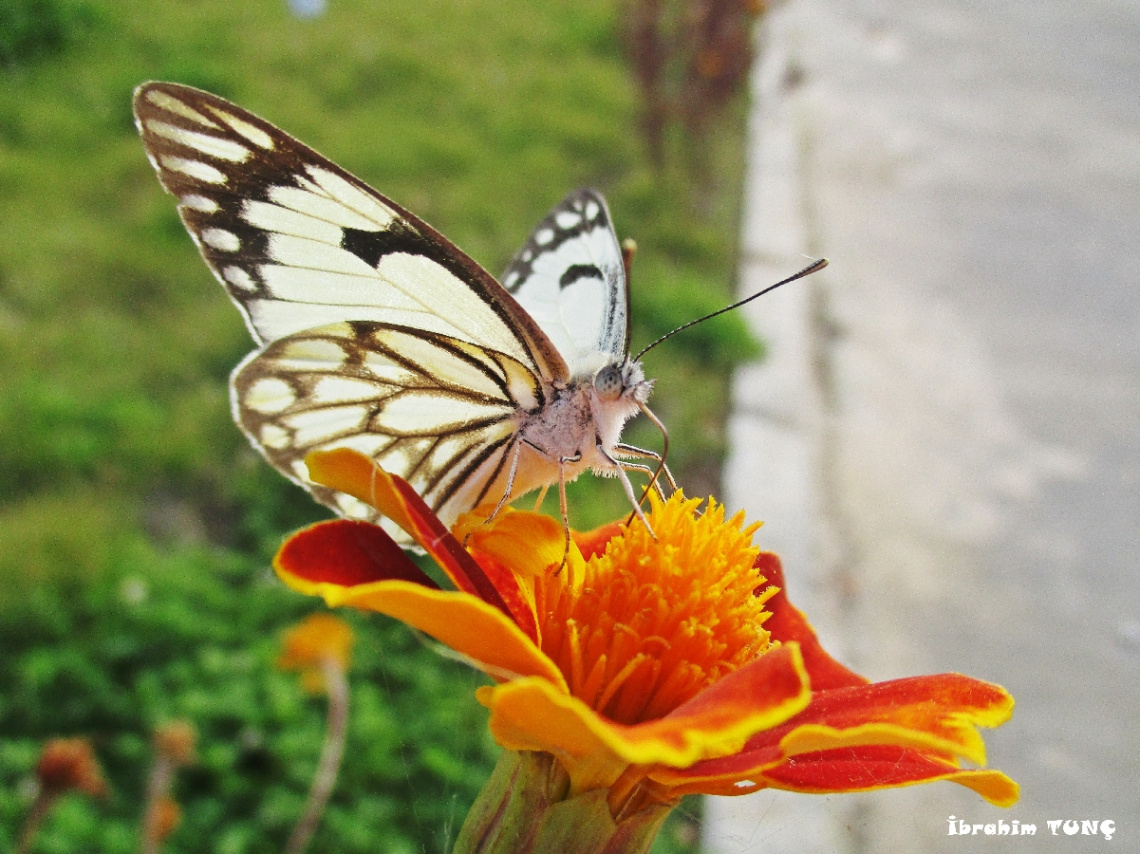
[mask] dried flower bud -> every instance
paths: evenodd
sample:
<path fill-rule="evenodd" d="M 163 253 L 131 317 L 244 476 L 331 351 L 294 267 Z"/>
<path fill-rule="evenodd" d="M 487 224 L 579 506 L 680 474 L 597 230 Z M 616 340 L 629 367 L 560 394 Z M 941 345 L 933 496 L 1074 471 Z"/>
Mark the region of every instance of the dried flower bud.
<path fill-rule="evenodd" d="M 108 795 L 108 786 L 98 762 L 88 741 L 82 738 L 58 738 L 50 740 L 44 745 L 36 771 L 37 778 L 44 792 L 54 796 L 74 789 L 94 797 L 102 797 Z"/>

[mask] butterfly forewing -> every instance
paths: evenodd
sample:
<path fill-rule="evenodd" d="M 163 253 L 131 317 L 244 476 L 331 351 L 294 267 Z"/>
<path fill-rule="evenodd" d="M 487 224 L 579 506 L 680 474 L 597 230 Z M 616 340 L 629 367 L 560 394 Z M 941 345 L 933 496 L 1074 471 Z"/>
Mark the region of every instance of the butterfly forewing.
<path fill-rule="evenodd" d="M 345 516 L 372 518 L 373 511 L 357 500 L 308 482 L 304 458 L 311 449 L 353 447 L 409 481 L 446 522 L 506 486 L 505 459 L 515 445 L 519 415 L 542 407 L 545 386 L 570 379 L 564 360 L 539 327 L 488 273 L 424 222 L 269 123 L 216 96 L 176 84 L 149 83 L 135 92 L 136 121 L 163 186 L 179 199 L 179 213 L 207 263 L 241 309 L 256 340 L 263 346 L 236 368 L 230 385 L 235 419 L 272 464 Z"/>
<path fill-rule="evenodd" d="M 621 358 L 627 353 L 629 333 L 629 301 L 621 251 L 604 198 L 594 190 L 580 189 L 571 192 L 542 220 L 508 266 L 501 281 L 531 315 L 571 365 L 572 373 L 576 364 L 589 367 L 599 354 Z"/>
<path fill-rule="evenodd" d="M 480 266 L 424 222 L 274 126 L 216 96 L 177 84 L 149 83 L 136 90 L 135 116 L 149 155 L 165 188 L 180 200 L 179 213 L 210 267 L 242 310 L 256 339 L 262 344 L 296 332 L 347 319 L 372 320 L 430 330 L 505 353 L 535 369 L 546 380 L 565 375 L 564 362 L 539 328 Z"/>

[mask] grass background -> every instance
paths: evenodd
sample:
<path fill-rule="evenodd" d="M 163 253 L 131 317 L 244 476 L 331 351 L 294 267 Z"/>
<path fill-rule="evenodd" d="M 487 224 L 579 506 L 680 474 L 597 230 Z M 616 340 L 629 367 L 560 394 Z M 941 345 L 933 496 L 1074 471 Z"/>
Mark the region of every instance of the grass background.
<path fill-rule="evenodd" d="M 152 728 L 159 722 L 184 717 L 200 730 L 199 761 L 177 778 L 184 819 L 165 851 L 278 852 L 299 812 L 323 733 L 323 705 L 273 666 L 281 631 L 319 605 L 280 588 L 267 565 L 285 533 L 327 514 L 262 462 L 229 419 L 227 373 L 253 347 L 239 315 L 205 268 L 144 156 L 129 113 L 131 90 L 147 78 L 173 80 L 210 89 L 268 118 L 429 221 L 496 274 L 541 217 L 572 187 L 591 184 L 605 191 L 621 237 L 634 236 L 640 247 L 633 274 L 634 349 L 731 298 L 743 126 L 737 109 L 705 141 L 714 184 L 695 185 L 681 169 L 651 170 L 636 129 L 639 105 L 619 36 L 624 6 L 615 0 L 330 1 L 323 17 L 300 21 L 281 0 L 154 3 L 137 0 L 1 0 L 0 5 L 0 660 L 0 849 L 8 850 L 30 801 L 30 775 L 44 738 L 77 734 L 91 736 L 114 790 L 106 803 L 65 798 L 42 831 L 36 852 L 133 851 Z M 358 635 L 348 752 L 338 790 L 310 851 L 444 852 L 495 758 L 482 711 L 471 695 L 478 675 L 433 654 L 401 627 L 381 618 L 347 614 Z M 736 317 L 697 326 L 648 355 L 645 369 L 658 383 L 652 404 L 671 430 L 671 466 L 690 495 L 716 490 L 730 368 L 757 350 Z M 626 509 L 619 484 L 587 477 L 571 486 L 571 521 L 581 529 L 609 520 Z M 683 850 L 692 842 L 685 806 L 654 851 Z M 661 447 L 653 428 L 636 422 L 625 435 L 634 444 Z"/>

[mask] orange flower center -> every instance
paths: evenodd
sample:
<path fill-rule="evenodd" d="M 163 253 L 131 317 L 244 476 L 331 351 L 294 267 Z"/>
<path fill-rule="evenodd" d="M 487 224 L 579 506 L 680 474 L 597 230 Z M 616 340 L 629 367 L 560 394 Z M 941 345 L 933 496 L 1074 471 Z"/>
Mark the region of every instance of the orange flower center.
<path fill-rule="evenodd" d="M 657 540 L 636 520 L 610 541 L 605 552 L 557 574 L 551 572 L 535 579 L 535 604 L 540 623 L 541 649 L 560 667 L 572 694 L 612 721 L 631 724 L 663 716 L 711 684 L 764 652 L 770 645 L 763 606 L 769 594 L 757 590 L 765 582 L 753 565 L 759 551 L 750 542 L 758 524 L 742 529 L 743 513 L 725 522 L 723 506 L 711 501 L 703 514 L 695 514 L 699 500 L 686 500 L 679 492 L 664 503 L 653 497 L 649 519 Z"/>

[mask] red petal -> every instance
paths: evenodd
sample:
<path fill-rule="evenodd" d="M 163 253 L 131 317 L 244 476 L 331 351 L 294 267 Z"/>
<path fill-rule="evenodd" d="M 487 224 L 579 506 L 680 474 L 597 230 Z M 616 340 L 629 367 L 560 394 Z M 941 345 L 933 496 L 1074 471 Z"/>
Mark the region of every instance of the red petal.
<path fill-rule="evenodd" d="M 873 745 L 854 748 L 839 749 L 799 755 L 764 772 L 764 778 L 800 790 L 846 791 L 897 785 L 943 775 L 960 770 L 955 764 L 909 748 L 884 745 Z"/>
<path fill-rule="evenodd" d="M 479 691 L 479 700 L 491 709 L 490 729 L 497 742 L 508 749 L 545 751 L 558 756 L 570 775 L 575 789 L 610 786 L 629 765 L 634 767 L 621 785 L 632 786 L 652 767 L 661 765 L 683 770 L 702 757 L 722 755 L 735 751 L 749 736 L 788 718 L 809 700 L 809 689 L 800 657 L 794 645 L 773 649 L 747 666 L 735 671 L 664 718 L 631 725 L 618 724 L 605 718 L 549 680 L 519 680 Z"/>
<path fill-rule="evenodd" d="M 339 519 L 318 523 L 300 531 L 287 540 L 278 553 L 275 563 L 284 571 L 302 580 L 348 587 L 384 580 L 407 580 L 438 590 L 438 585 L 418 567 L 383 529 L 366 522 Z"/>
<path fill-rule="evenodd" d="M 803 792 L 862 791 L 946 780 L 968 787 L 996 805 L 1006 807 L 1013 805 L 1019 797 L 1019 786 L 1000 772 L 988 770 L 963 770 L 954 763 L 931 754 L 911 749 L 888 746 L 868 746 L 858 748 L 827 751 L 799 756 L 764 773 L 763 780 L 769 786 Z"/>
<path fill-rule="evenodd" d="M 751 737 L 739 753 L 698 763 L 663 780 L 691 791 L 731 793 L 734 781 L 772 776 L 778 767 L 800 764 L 805 756 L 840 757 L 867 750 L 910 751 L 959 771 L 953 756 L 963 756 L 979 764 L 985 763 L 984 745 L 976 728 L 997 726 L 1009 718 L 1013 699 L 1000 687 L 956 674 L 941 674 L 852 687 L 814 694 L 810 706 L 784 723 Z"/>
<path fill-rule="evenodd" d="M 774 553 L 760 552 L 754 565 L 768 582 L 763 591 L 769 584 L 780 589 L 765 603 L 772 615 L 764 622 L 764 628 L 770 632 L 774 641 L 798 641 L 811 682 L 813 692 L 850 686 L 867 684 L 869 680 L 840 664 L 824 650 L 805 615 L 793 606 L 787 598 L 782 566 L 779 557 Z"/>
<path fill-rule="evenodd" d="M 518 577 L 512 568 L 502 565 L 492 557 L 481 554 L 476 550 L 472 552 L 478 556 L 478 563 L 489 580 L 500 593 L 509 613 L 522 631 L 537 644 L 538 631 L 535 613 L 533 609 L 533 600 L 527 597 L 520 586 Z"/>
<path fill-rule="evenodd" d="M 801 659 L 793 645 L 787 645 L 774 648 L 710 686 L 660 719 L 660 725 L 711 732 L 746 725 L 755 731 L 756 721 L 766 719 L 765 733 L 781 719 L 787 720 L 794 708 L 804 709 L 810 701 L 810 685 L 806 679 Z M 640 725 L 646 730 L 653 729 L 656 721 Z"/>
<path fill-rule="evenodd" d="M 796 752 L 795 735 L 787 742 L 785 737 L 802 727 L 817 725 L 841 731 L 877 724 L 891 725 L 911 732 L 932 748 L 962 755 L 980 764 L 984 762 L 984 745 L 976 728 L 997 726 L 1006 721 L 1012 712 L 1013 700 L 1002 687 L 958 674 L 939 674 L 908 678 L 815 693 L 809 706 L 785 724 L 762 734 L 748 744 L 745 751 L 759 744 L 780 744 L 787 750 Z"/>
<path fill-rule="evenodd" d="M 935 753 L 890 745 L 868 745 L 800 755 L 766 768 L 755 768 L 743 775 L 727 775 L 680 783 L 670 790 L 673 795 L 700 793 L 724 795 L 741 795 L 763 788 L 775 788 L 808 793 L 855 792 L 947 780 L 970 788 L 995 805 L 1009 807 L 1019 798 L 1019 786 L 999 771 L 962 769 L 954 762 Z M 689 772 L 680 772 L 679 777 Z"/>
<path fill-rule="evenodd" d="M 614 521 L 587 532 L 572 532 L 572 536 L 582 555 L 583 559 L 588 561 L 591 557 L 604 553 L 609 541 L 622 530 L 623 523 L 619 521 Z"/>
<path fill-rule="evenodd" d="M 470 593 L 508 614 L 510 610 L 497 590 L 478 564 L 440 521 L 428 506 L 403 479 L 387 473 L 369 457 L 346 447 L 332 450 L 311 452 L 305 460 L 312 481 L 353 496 L 378 509 L 415 539 L 439 564 L 460 590 Z"/>

